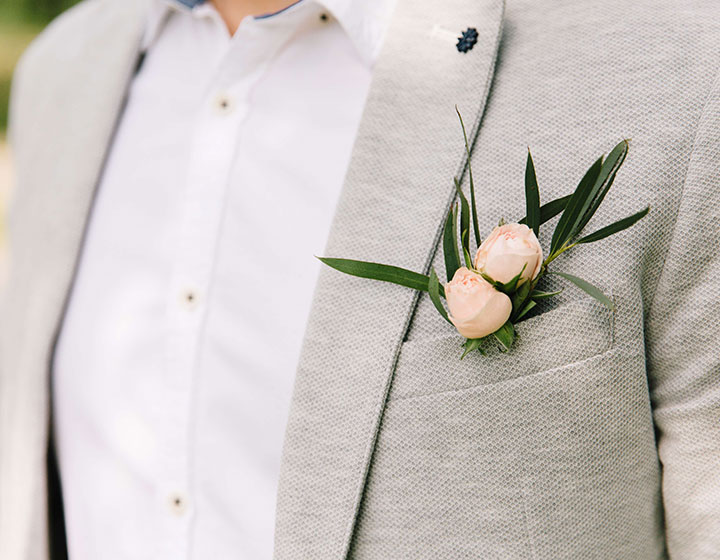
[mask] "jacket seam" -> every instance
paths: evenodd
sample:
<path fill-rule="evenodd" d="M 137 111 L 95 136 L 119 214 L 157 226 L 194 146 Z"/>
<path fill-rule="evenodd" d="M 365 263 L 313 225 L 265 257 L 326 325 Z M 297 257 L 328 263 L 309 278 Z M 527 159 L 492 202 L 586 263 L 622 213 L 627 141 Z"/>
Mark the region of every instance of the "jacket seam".
<path fill-rule="evenodd" d="M 575 361 L 563 364 L 528 374 L 515 377 L 494 382 L 476 384 L 464 387 L 439 391 L 405 395 L 394 398 L 388 400 L 388 403 L 393 403 L 407 401 L 420 400 L 429 398 L 449 396 L 455 394 L 460 394 L 485 388 L 497 386 L 502 384 L 517 383 L 523 380 L 537 378 L 582 365 L 586 363 L 617 352 L 618 348 L 612 345 L 608 345 L 605 349 Z"/>
<path fill-rule="evenodd" d="M 661 269 L 654 286 L 652 293 L 649 298 L 646 316 L 649 317 L 652 313 L 657 293 L 666 272 L 668 256 L 670 251 L 674 245 L 676 240 L 682 205 L 685 196 L 689 173 L 694 163 L 694 158 L 698 139 L 706 117 L 708 107 L 713 94 L 720 86 L 720 70 L 718 70 L 714 78 L 705 100 L 693 134 L 690 153 L 681 188 L 677 200 L 677 208 L 670 236 L 669 241 L 663 255 Z"/>

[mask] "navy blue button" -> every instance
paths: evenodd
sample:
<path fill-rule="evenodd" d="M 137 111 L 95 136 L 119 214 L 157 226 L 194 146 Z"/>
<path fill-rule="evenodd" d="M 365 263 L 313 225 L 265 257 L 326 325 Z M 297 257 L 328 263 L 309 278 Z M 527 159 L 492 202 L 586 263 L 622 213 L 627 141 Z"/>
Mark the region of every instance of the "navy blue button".
<path fill-rule="evenodd" d="M 458 42 L 456 46 L 458 51 L 462 53 L 466 53 L 474 47 L 478 40 L 478 31 L 474 28 L 469 28 L 461 33 L 463 34 L 458 38 Z"/>

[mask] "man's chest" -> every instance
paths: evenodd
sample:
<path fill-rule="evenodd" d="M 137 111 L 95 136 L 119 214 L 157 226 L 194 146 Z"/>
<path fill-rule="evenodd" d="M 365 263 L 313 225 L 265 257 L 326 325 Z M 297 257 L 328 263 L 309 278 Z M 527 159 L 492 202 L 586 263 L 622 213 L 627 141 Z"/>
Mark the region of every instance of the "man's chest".
<path fill-rule="evenodd" d="M 313 30 L 247 27 L 231 40 L 212 33 L 216 22 L 172 17 L 148 52 L 132 83 L 98 186 L 54 360 L 53 378 L 60 465 L 68 507 L 81 522 L 67 521 L 70 546 L 82 551 L 87 534 L 101 534 L 110 542 L 117 534 L 92 524 L 101 517 L 81 498 L 96 479 L 111 500 L 141 511 L 121 544 L 130 554 L 152 545 L 183 554 L 189 527 L 182 520 L 201 511 L 193 530 L 195 554 L 204 558 L 210 550 L 248 550 L 248 554 L 266 556 L 272 543 L 273 511 L 283 437 L 299 353 L 319 265 L 314 256 L 323 252 L 369 85 L 370 73 L 337 23 L 313 17 Z M 84 457 L 97 456 L 105 466 L 92 477 Z M 95 426 L 96 438 L 83 435 L 86 424 Z M 243 527 L 258 539 L 244 538 L 234 527 Z M 143 537 L 148 527 L 155 529 L 151 539 Z"/>

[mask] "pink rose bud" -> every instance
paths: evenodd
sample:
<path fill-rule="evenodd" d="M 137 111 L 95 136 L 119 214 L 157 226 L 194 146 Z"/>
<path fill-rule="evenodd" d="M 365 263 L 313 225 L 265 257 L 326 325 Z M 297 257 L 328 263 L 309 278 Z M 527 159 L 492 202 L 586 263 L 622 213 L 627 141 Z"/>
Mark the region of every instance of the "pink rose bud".
<path fill-rule="evenodd" d="M 543 260 L 542 249 L 533 231 L 527 225 L 512 223 L 496 227 L 487 239 L 482 242 L 476 254 L 475 261 L 475 268 L 487 275 L 497 282 L 508 283 L 525 268 L 518 283 L 534 279 L 539 273 Z"/>
<path fill-rule="evenodd" d="M 461 335 L 467 338 L 481 338 L 493 333 L 503 326 L 510 316 L 512 309 L 511 299 L 505 294 L 497 290 L 479 275 L 462 266 L 456 271 L 451 282 L 445 284 L 445 292 L 451 320 Z"/>

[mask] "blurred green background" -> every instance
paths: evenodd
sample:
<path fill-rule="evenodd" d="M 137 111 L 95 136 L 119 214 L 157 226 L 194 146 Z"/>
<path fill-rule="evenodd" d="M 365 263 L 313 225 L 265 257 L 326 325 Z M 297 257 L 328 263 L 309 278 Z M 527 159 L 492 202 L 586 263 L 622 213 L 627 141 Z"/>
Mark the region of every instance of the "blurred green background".
<path fill-rule="evenodd" d="M 52 19 L 61 12 L 77 2 L 77 0 L 0 0 L 0 139 L 4 136 L 7 124 L 7 110 L 12 72 L 19 56 L 35 36 Z"/>

